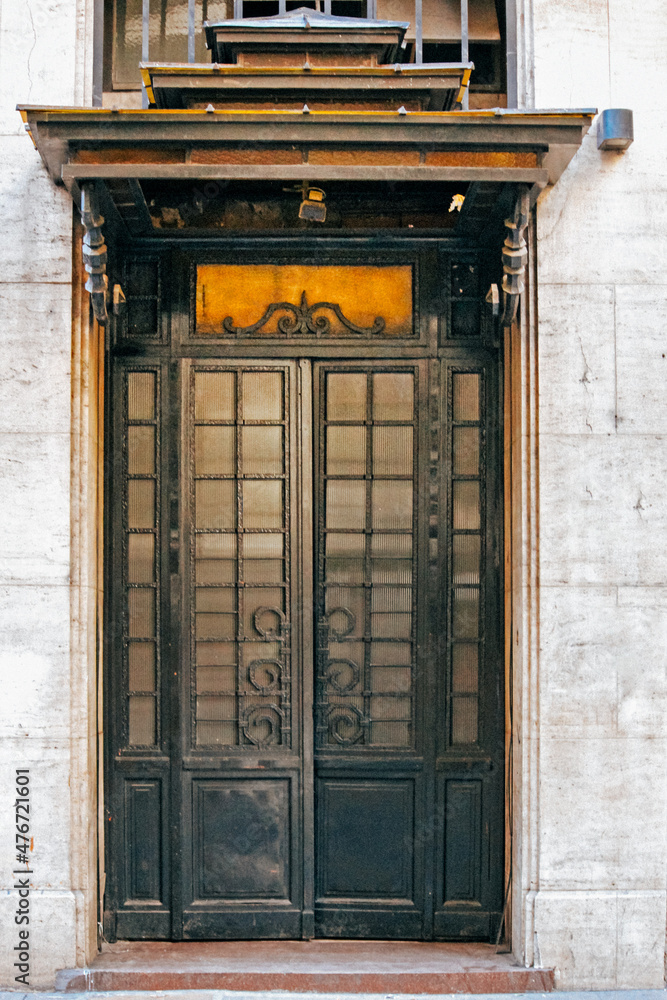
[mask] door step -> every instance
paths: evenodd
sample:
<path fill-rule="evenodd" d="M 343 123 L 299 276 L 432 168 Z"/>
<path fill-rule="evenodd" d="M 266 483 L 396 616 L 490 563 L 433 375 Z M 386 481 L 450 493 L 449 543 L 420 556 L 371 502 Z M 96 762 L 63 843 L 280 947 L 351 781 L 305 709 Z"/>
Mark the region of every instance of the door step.
<path fill-rule="evenodd" d="M 56 982 L 57 991 L 94 991 L 219 990 L 399 994 L 496 993 L 550 992 L 554 987 L 553 970 L 520 967 L 509 954 L 498 954 L 492 945 L 420 942 L 318 940 L 314 941 L 154 942 L 119 942 L 106 946 L 90 967 L 59 971 Z"/>

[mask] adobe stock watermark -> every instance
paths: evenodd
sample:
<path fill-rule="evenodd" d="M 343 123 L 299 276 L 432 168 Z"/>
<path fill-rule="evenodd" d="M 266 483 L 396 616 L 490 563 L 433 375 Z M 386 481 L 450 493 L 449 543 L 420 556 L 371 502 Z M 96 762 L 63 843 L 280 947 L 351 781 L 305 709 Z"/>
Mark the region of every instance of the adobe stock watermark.
<path fill-rule="evenodd" d="M 29 986 L 30 966 L 30 898 L 32 870 L 30 866 L 31 837 L 30 832 L 30 772 L 27 767 L 15 771 L 15 852 L 16 862 L 13 872 L 13 887 L 18 893 L 14 920 L 16 928 L 16 942 L 13 947 L 14 962 L 13 967 L 18 971 L 14 981 L 24 986 Z"/>

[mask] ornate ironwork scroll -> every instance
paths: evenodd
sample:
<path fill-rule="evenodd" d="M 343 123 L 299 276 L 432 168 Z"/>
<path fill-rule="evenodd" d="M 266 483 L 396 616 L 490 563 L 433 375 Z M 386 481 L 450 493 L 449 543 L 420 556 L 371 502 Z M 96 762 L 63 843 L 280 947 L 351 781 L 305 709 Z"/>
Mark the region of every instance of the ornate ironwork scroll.
<path fill-rule="evenodd" d="M 344 315 L 338 304 L 322 301 L 308 306 L 306 292 L 303 290 L 299 306 L 285 301 L 271 304 L 257 323 L 244 327 L 236 327 L 231 316 L 225 317 L 223 321 L 224 330 L 236 336 L 250 336 L 261 331 L 276 312 L 287 313 L 277 319 L 278 330 L 283 334 L 292 336 L 299 335 L 329 335 L 331 331 L 331 319 L 324 314 L 315 315 L 321 310 L 330 310 L 344 327 L 352 333 L 361 336 L 368 336 L 380 334 L 385 330 L 386 322 L 381 316 L 376 317 L 371 327 L 359 327 Z"/>

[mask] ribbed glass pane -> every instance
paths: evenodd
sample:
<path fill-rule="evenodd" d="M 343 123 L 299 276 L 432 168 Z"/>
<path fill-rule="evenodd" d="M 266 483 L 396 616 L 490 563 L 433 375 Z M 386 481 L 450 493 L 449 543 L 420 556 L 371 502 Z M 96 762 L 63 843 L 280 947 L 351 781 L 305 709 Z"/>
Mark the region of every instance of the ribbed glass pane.
<path fill-rule="evenodd" d="M 376 692 L 386 692 L 393 693 L 410 692 L 412 684 L 412 673 L 410 667 L 371 667 L 371 689 Z"/>
<path fill-rule="evenodd" d="M 198 721 L 202 720 L 209 721 L 220 721 L 234 719 L 236 715 L 236 698 L 234 694 L 223 696 L 206 696 L 197 698 L 196 715 Z"/>
<path fill-rule="evenodd" d="M 282 475 L 283 469 L 282 426 L 247 426 L 242 428 L 242 472 L 246 475 L 258 474 L 265 475 Z"/>
<path fill-rule="evenodd" d="M 281 653 L 281 644 L 277 642 L 255 641 L 247 641 L 239 645 L 243 665 L 246 672 L 252 663 L 257 660 L 274 659 L 280 659 Z"/>
<path fill-rule="evenodd" d="M 128 591 L 128 598 L 129 634 L 130 638 L 152 638 L 155 634 L 155 595 L 153 589 L 143 589 L 133 588 Z"/>
<path fill-rule="evenodd" d="M 372 745 L 387 746 L 408 746 L 411 744 L 410 735 L 410 726 L 409 722 L 395 722 L 386 721 L 372 723 L 370 741 Z"/>
<path fill-rule="evenodd" d="M 377 559 L 372 559 L 371 578 L 373 584 L 389 583 L 400 584 L 411 584 L 413 571 L 412 560 Z"/>
<path fill-rule="evenodd" d="M 236 527 L 236 483 L 232 480 L 198 480 L 195 484 L 196 528 L 211 528 L 230 529 Z"/>
<path fill-rule="evenodd" d="M 127 539 L 127 582 L 139 584 L 146 583 L 152 583 L 154 579 L 154 555 L 155 539 L 153 533 L 149 534 L 128 534 Z"/>
<path fill-rule="evenodd" d="M 129 475 L 153 474 L 155 470 L 155 427 L 150 425 L 130 425 L 127 429 L 128 453 L 127 458 Z"/>
<path fill-rule="evenodd" d="M 142 479 L 138 480 L 129 480 L 127 484 L 127 516 L 129 528 L 153 528 L 155 523 L 155 482 L 151 479 L 147 480 Z"/>
<path fill-rule="evenodd" d="M 250 638 L 255 638 L 263 634 L 272 635 L 278 634 L 282 631 L 281 616 L 280 612 L 284 612 L 284 593 L 282 588 L 247 588 L 244 592 L 244 619 L 245 635 Z"/>
<path fill-rule="evenodd" d="M 198 721 L 196 724 L 196 743 L 200 746 L 233 746 L 238 744 L 238 728 L 236 722 L 232 721 L 219 722 L 205 721 Z"/>
<path fill-rule="evenodd" d="M 234 642 L 204 642 L 196 644 L 196 660 L 198 665 L 212 666 L 227 665 L 232 665 L 236 663 L 237 651 L 237 644 Z"/>
<path fill-rule="evenodd" d="M 371 554 L 374 559 L 411 559 L 412 553 L 412 536 L 408 534 L 401 535 L 383 534 L 374 534 L 371 539 Z"/>
<path fill-rule="evenodd" d="M 196 426 L 195 431 L 195 475 L 233 475 L 235 471 L 235 428 L 231 426 Z"/>
<path fill-rule="evenodd" d="M 274 529 L 282 527 L 283 517 L 283 490 L 282 481 L 272 481 L 245 481 L 242 485 L 243 507 L 243 528 L 261 528 Z"/>
<path fill-rule="evenodd" d="M 255 420 L 270 421 L 282 420 L 283 412 L 282 398 L 283 390 L 282 372 L 243 372 L 242 377 L 242 414 L 245 421 Z"/>
<path fill-rule="evenodd" d="M 237 596 L 236 588 L 196 588 L 196 608 L 197 612 L 214 612 L 218 613 L 227 612 L 235 612 Z"/>
<path fill-rule="evenodd" d="M 480 421 L 480 408 L 479 391 L 480 375 L 473 373 L 453 373 L 453 420 L 458 421 Z"/>
<path fill-rule="evenodd" d="M 393 587 L 373 586 L 371 593 L 371 609 L 375 612 L 402 612 L 411 613 L 412 609 L 412 588 L 408 587 Z"/>
<path fill-rule="evenodd" d="M 452 579 L 454 584 L 478 584 L 480 580 L 480 556 L 481 550 L 480 546 L 481 540 L 479 535 L 454 535 L 452 541 L 453 550 L 452 555 L 453 562 L 452 571 Z"/>
<path fill-rule="evenodd" d="M 258 560 L 244 559 L 243 575 L 246 583 L 278 583 L 283 581 L 284 575 L 284 565 L 282 560 Z"/>
<path fill-rule="evenodd" d="M 373 475 L 411 476 L 413 472 L 413 436 L 414 432 L 412 427 L 398 427 L 377 426 L 373 428 Z"/>
<path fill-rule="evenodd" d="M 373 720 L 378 720 L 382 719 L 391 720 L 409 720 L 411 717 L 411 699 L 407 697 L 386 697 L 374 695 L 371 699 L 371 716 Z"/>
<path fill-rule="evenodd" d="M 207 559 L 205 560 L 197 560 L 195 568 L 195 576 L 197 584 L 228 584 L 236 582 L 237 576 L 237 564 L 235 560 L 225 560 Z"/>
<path fill-rule="evenodd" d="M 196 559 L 201 560 L 214 559 L 235 560 L 237 549 L 237 534 L 198 534 L 196 537 Z"/>
<path fill-rule="evenodd" d="M 452 744 L 469 744 L 477 742 L 478 734 L 478 708 L 477 697 L 458 697 L 452 699 Z"/>
<path fill-rule="evenodd" d="M 371 663 L 379 665 L 410 665 L 412 661 L 412 647 L 410 643 L 392 642 L 385 643 L 371 643 Z"/>
<path fill-rule="evenodd" d="M 154 746 L 156 737 L 155 712 L 156 705 L 153 696 L 129 696 L 129 744 L 133 746 Z"/>
<path fill-rule="evenodd" d="M 219 584 L 236 582 L 236 552 L 237 538 L 235 534 L 202 534 L 196 536 L 196 561 L 195 568 L 196 582 L 202 584 Z"/>
<path fill-rule="evenodd" d="M 353 534 L 333 533 L 326 536 L 325 582 L 332 583 L 363 583 L 364 577 L 365 536 L 360 534 Z"/>
<path fill-rule="evenodd" d="M 277 560 L 283 558 L 284 537 L 282 534 L 264 533 L 259 534 L 243 534 L 243 548 L 244 560 L 252 559 L 267 560 Z"/>
<path fill-rule="evenodd" d="M 327 377 L 327 420 L 364 421 L 366 417 L 367 376 L 362 373 L 330 373 Z"/>
<path fill-rule="evenodd" d="M 479 481 L 456 481 L 452 483 L 453 497 L 453 529 L 458 530 L 477 530 L 480 526 L 480 494 Z"/>
<path fill-rule="evenodd" d="M 326 528 L 363 529 L 365 524 L 366 486 L 364 481 L 356 481 L 335 480 L 327 482 L 326 493 Z"/>
<path fill-rule="evenodd" d="M 475 587 L 469 588 L 455 588 L 453 592 L 452 627 L 454 638 L 477 638 L 479 625 L 479 588 Z"/>
<path fill-rule="evenodd" d="M 327 434 L 326 470 L 328 475 L 344 475 L 353 476 L 364 475 L 366 471 L 366 426 L 328 426 Z"/>
<path fill-rule="evenodd" d="M 412 527 L 412 504 L 413 486 L 411 481 L 379 481 L 372 482 L 372 528 L 377 529 L 408 529 Z"/>
<path fill-rule="evenodd" d="M 155 372 L 130 372 L 128 376 L 128 399 L 127 403 L 129 420 L 149 420 L 155 418 Z"/>
<path fill-rule="evenodd" d="M 236 411 L 235 386 L 235 375 L 231 372 L 195 372 L 195 420 L 234 420 Z"/>
<path fill-rule="evenodd" d="M 453 432 L 453 471 L 455 475 L 479 475 L 479 429 L 475 427 L 454 427 Z"/>
<path fill-rule="evenodd" d="M 395 614 L 375 613 L 371 615 L 371 633 L 374 638 L 411 638 L 412 616 L 409 614 Z"/>
<path fill-rule="evenodd" d="M 236 688 L 236 667 L 232 665 L 222 665 L 220 666 L 199 666 L 196 671 L 196 679 L 197 693 L 212 692 L 226 693 L 235 692 Z"/>
<path fill-rule="evenodd" d="M 378 373 L 373 375 L 373 420 L 412 421 L 414 409 L 414 378 L 412 373 Z"/>
<path fill-rule="evenodd" d="M 478 647 L 476 643 L 457 643 L 453 646 L 452 655 L 452 692 L 457 693 L 476 693 L 478 689 Z"/>
<path fill-rule="evenodd" d="M 128 657 L 129 691 L 149 692 L 155 691 L 156 676 L 155 671 L 155 647 L 153 642 L 130 642 L 128 646 Z"/>
<path fill-rule="evenodd" d="M 195 617 L 195 634 L 197 639 L 233 639 L 236 635 L 236 614 L 197 613 Z"/>

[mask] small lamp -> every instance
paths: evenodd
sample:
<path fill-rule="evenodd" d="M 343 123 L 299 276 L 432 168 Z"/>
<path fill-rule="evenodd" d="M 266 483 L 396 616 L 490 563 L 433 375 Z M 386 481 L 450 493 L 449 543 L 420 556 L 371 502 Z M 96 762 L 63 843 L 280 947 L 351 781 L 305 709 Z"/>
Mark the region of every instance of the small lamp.
<path fill-rule="evenodd" d="M 326 207 L 324 203 L 325 193 L 322 189 L 314 187 L 308 187 L 304 185 L 302 196 L 302 200 L 298 214 L 300 219 L 317 222 L 324 222 L 326 218 Z"/>
<path fill-rule="evenodd" d="M 625 151 L 634 140 L 633 121 L 633 112 L 629 109 L 615 109 L 605 109 L 601 114 L 598 123 L 597 135 L 598 141 L 598 149 L 607 150 Z"/>

